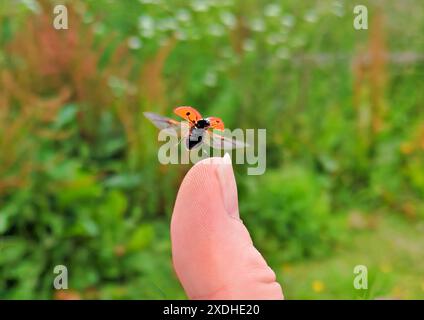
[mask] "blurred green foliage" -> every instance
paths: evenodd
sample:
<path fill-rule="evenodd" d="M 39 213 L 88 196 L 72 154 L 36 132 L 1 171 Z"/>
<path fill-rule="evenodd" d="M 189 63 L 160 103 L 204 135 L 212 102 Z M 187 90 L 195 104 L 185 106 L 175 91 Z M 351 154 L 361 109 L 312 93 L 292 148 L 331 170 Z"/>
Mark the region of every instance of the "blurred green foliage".
<path fill-rule="evenodd" d="M 353 30 L 353 3 L 339 0 L 314 1 L 194 0 L 110 0 L 64 1 L 70 10 L 69 30 L 56 31 L 52 27 L 54 1 L 7 1 L 0 5 L 0 298 L 55 298 L 144 299 L 185 298 L 184 293 L 172 270 L 169 231 L 169 221 L 179 184 L 189 166 L 161 166 L 157 160 L 156 130 L 141 115 L 148 110 L 170 116 L 175 105 L 194 105 L 204 114 L 221 116 L 229 128 L 267 128 L 267 170 L 263 176 L 246 176 L 246 166 L 236 166 L 242 218 L 251 232 L 255 244 L 274 268 L 289 298 L 331 298 L 422 297 L 422 289 L 411 286 L 398 291 L 392 275 L 377 272 L 379 263 L 388 259 L 377 254 L 381 245 L 392 258 L 422 266 L 424 259 L 417 250 L 407 250 L 397 243 L 390 247 L 383 246 L 388 231 L 408 239 L 408 249 L 414 245 L 410 233 L 418 238 L 424 213 L 424 142 L 423 39 L 424 16 L 421 1 L 394 2 L 364 1 L 369 8 L 370 30 Z M 352 293 L 352 268 L 362 259 L 364 246 L 371 247 L 373 259 L 368 260 L 377 289 L 364 296 Z M 70 291 L 61 296 L 52 288 L 54 265 L 68 266 Z M 424 283 L 417 268 L 409 268 L 398 262 L 404 276 L 396 279 L 404 284 Z M 387 217 L 401 222 L 387 223 Z M 297 266 L 299 272 L 286 271 Z"/>
<path fill-rule="evenodd" d="M 268 170 L 266 174 L 250 185 L 248 196 L 241 200 L 241 210 L 244 214 L 249 215 L 247 222 L 249 228 L 253 233 L 254 238 L 263 250 L 262 252 L 272 259 L 275 252 L 280 252 L 277 258 L 286 261 L 291 261 L 309 257 L 322 256 L 330 252 L 338 233 L 342 232 L 342 225 L 337 223 L 331 212 L 330 196 L 324 182 L 317 176 L 301 167 L 288 166 L 281 170 Z M 254 227 L 261 224 L 261 228 Z"/>

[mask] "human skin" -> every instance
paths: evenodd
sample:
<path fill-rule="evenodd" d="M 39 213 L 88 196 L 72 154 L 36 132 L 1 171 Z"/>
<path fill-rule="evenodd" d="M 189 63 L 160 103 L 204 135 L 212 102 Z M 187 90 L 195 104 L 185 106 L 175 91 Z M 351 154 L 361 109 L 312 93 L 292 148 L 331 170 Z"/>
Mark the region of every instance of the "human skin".
<path fill-rule="evenodd" d="M 280 284 L 276 282 L 275 274 L 265 261 L 261 254 L 254 246 L 249 233 L 239 216 L 237 188 L 230 157 L 226 154 L 223 158 L 217 157 L 205 159 L 194 165 L 185 177 L 180 187 L 175 204 L 171 222 L 172 257 L 175 271 L 188 297 L 193 299 L 284 299 Z"/>

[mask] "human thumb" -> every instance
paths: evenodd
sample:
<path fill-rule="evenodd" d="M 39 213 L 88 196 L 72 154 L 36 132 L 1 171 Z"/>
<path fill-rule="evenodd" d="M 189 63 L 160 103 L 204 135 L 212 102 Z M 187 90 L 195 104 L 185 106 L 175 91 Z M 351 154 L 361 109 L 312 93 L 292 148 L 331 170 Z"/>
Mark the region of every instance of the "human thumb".
<path fill-rule="evenodd" d="M 189 299 L 283 299 L 282 287 L 276 282 L 275 274 L 267 264 L 258 250 L 254 247 L 248 231 L 239 217 L 237 194 L 237 188 L 230 157 L 227 153 L 223 158 L 217 157 L 205 159 L 196 164 L 186 175 L 179 189 L 173 213 L 171 224 L 171 233 L 173 264 L 177 275 Z"/>

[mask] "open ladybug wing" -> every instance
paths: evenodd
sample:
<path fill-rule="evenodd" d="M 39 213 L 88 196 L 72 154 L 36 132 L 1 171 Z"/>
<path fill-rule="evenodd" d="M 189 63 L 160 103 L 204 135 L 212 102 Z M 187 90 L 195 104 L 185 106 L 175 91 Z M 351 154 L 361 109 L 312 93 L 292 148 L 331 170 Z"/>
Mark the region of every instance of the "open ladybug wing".
<path fill-rule="evenodd" d="M 158 128 L 162 130 L 163 129 L 167 129 L 168 132 L 172 134 L 177 136 L 181 134 L 181 129 L 180 122 L 177 121 L 170 118 L 164 117 L 154 113 L 150 112 L 144 112 L 144 115 Z"/>
<path fill-rule="evenodd" d="M 207 119 L 209 120 L 211 128 L 222 131 L 224 131 L 225 126 L 221 118 L 215 117 L 208 117 Z"/>
<path fill-rule="evenodd" d="M 205 133 L 205 137 L 204 141 L 208 144 L 213 147 L 213 148 L 226 150 L 243 148 L 248 147 L 248 144 L 238 140 L 233 137 L 226 137 L 219 134 L 217 134 L 213 132 L 206 131 Z"/>

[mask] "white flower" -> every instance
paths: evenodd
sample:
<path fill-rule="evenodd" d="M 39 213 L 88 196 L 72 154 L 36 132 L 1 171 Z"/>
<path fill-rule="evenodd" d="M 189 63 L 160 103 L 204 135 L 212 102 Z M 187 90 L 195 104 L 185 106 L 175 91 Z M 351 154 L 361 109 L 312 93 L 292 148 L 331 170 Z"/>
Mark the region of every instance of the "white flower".
<path fill-rule="evenodd" d="M 153 18 L 149 16 L 143 15 L 138 18 L 138 25 L 140 29 L 149 30 L 154 28 L 154 22 Z"/>
<path fill-rule="evenodd" d="M 137 37 L 135 36 L 133 36 L 129 38 L 127 42 L 130 49 L 136 50 L 140 48 L 141 48 L 142 44 L 141 40 Z"/>
<path fill-rule="evenodd" d="M 218 37 L 223 35 L 225 32 L 225 30 L 223 26 L 218 24 L 214 24 L 210 26 L 209 25 L 208 32 L 212 35 Z"/>
<path fill-rule="evenodd" d="M 216 72 L 212 71 L 208 71 L 205 76 L 204 79 L 204 84 L 207 86 L 212 87 L 216 86 L 217 82 L 217 76 Z"/>
<path fill-rule="evenodd" d="M 232 28 L 236 25 L 237 21 L 235 16 L 231 12 L 225 11 L 220 14 L 220 18 L 223 24 L 230 28 Z"/>
<path fill-rule="evenodd" d="M 276 33 L 271 33 L 273 34 L 268 35 L 266 39 L 266 42 L 271 45 L 275 45 L 280 42 L 281 42 L 281 38 L 282 39 L 281 35 Z"/>
<path fill-rule="evenodd" d="M 21 0 L 22 4 L 23 4 L 30 10 L 36 13 L 39 13 L 41 10 L 40 6 L 37 1 L 33 0 Z"/>
<path fill-rule="evenodd" d="M 160 0 L 139 0 L 140 3 L 145 4 L 159 4 L 160 2 Z"/>
<path fill-rule="evenodd" d="M 340 17 L 344 16 L 344 8 L 343 3 L 342 3 L 338 1 L 334 1 L 332 5 L 332 10 L 333 14 L 334 14 Z"/>
<path fill-rule="evenodd" d="M 199 12 L 204 12 L 208 11 L 209 7 L 209 5 L 207 1 L 203 0 L 194 0 L 191 5 L 192 5 L 193 10 Z"/>
<path fill-rule="evenodd" d="M 287 14 L 283 16 L 281 20 L 281 24 L 287 27 L 293 27 L 295 23 L 295 19 L 296 20 L 294 16 L 289 14 Z"/>
<path fill-rule="evenodd" d="M 147 30 L 142 30 L 141 32 L 141 36 L 145 38 L 153 38 L 155 34 L 154 30 L 152 29 L 145 29 Z"/>
<path fill-rule="evenodd" d="M 261 32 L 265 31 L 266 26 L 265 25 L 264 21 L 261 19 L 257 18 L 253 20 L 252 19 L 250 26 L 252 30 L 257 32 Z"/>
<path fill-rule="evenodd" d="M 169 17 L 164 19 L 163 19 L 159 21 L 158 25 L 158 29 L 162 31 L 173 30 L 174 30 L 177 28 L 177 24 L 175 20 L 173 18 Z"/>
<path fill-rule="evenodd" d="M 176 19 L 182 22 L 187 22 L 191 20 L 191 15 L 189 11 L 185 9 L 182 9 L 178 10 L 176 15 Z"/>
<path fill-rule="evenodd" d="M 304 20 L 310 23 L 314 23 L 317 22 L 318 18 L 318 17 L 317 13 L 313 10 L 309 10 L 308 13 L 307 11 L 304 17 Z"/>
<path fill-rule="evenodd" d="M 264 15 L 270 17 L 276 17 L 280 15 L 281 11 L 280 5 L 273 3 L 265 6 L 264 11 Z"/>
<path fill-rule="evenodd" d="M 248 52 L 254 51 L 256 47 L 256 46 L 255 42 L 251 39 L 248 39 L 243 42 L 243 50 L 247 51 Z"/>

